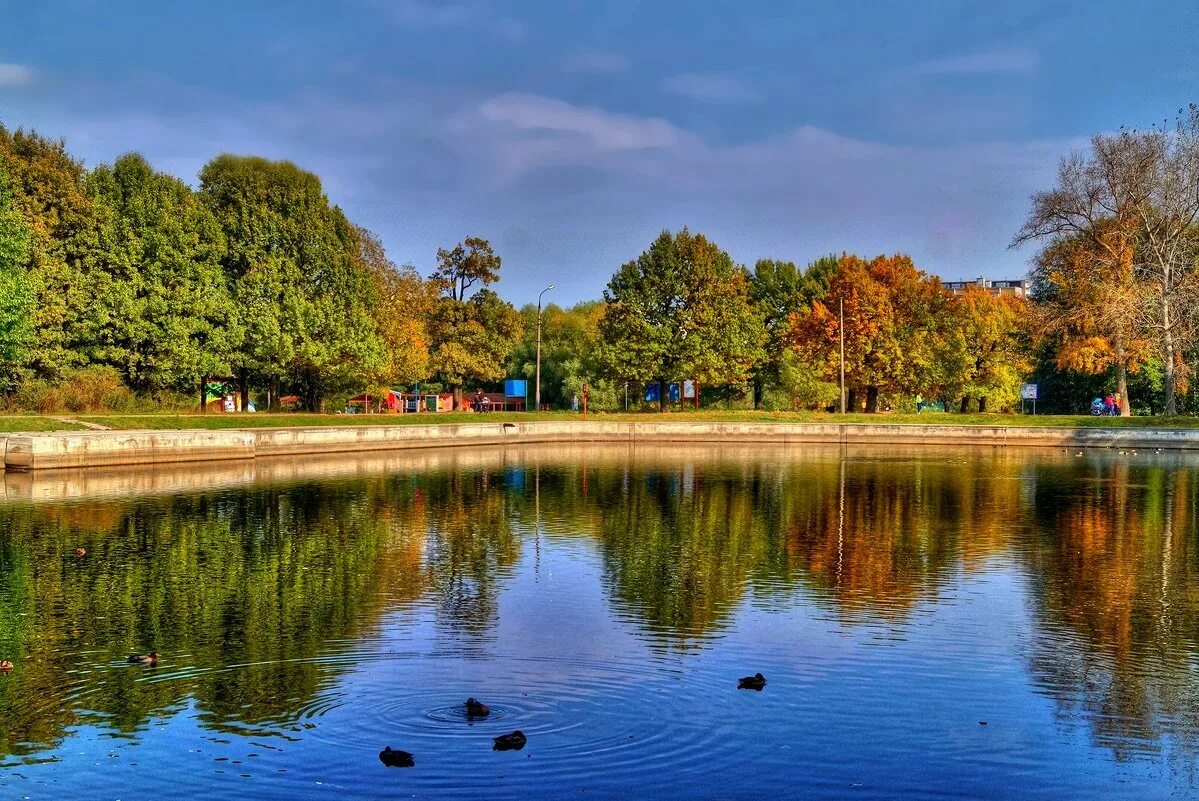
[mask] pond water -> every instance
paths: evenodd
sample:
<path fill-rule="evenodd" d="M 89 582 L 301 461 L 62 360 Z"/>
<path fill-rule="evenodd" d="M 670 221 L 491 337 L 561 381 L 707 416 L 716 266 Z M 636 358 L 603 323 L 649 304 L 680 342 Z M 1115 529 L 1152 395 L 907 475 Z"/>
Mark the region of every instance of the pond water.
<path fill-rule="evenodd" d="M 1145 799 L 1199 797 L 1199 624 L 1198 459 L 1177 454 L 969 449 L 565 445 L 428 452 L 4 477 L 0 503 L 0 656 L 16 664 L 0 681 L 0 799 L 317 799 L 470 798 Z M 492 751 L 492 737 L 518 728 L 528 736 L 523 751 Z M 384 745 L 411 751 L 415 766 L 389 769 L 377 757 Z M 469 695 L 491 706 L 490 718 L 468 721 L 461 706 Z M 738 677 L 761 671 L 768 679 L 763 691 L 737 690 Z M 125 656 L 154 649 L 162 655 L 156 667 L 125 664 Z"/>

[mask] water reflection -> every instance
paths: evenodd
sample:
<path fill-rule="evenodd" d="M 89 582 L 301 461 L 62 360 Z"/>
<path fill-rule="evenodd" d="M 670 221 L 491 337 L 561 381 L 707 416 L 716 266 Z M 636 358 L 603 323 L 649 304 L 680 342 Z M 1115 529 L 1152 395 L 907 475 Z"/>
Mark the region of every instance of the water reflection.
<path fill-rule="evenodd" d="M 1164 753 L 1179 770 L 1193 762 L 1199 747 L 1199 577 L 1192 459 L 1180 456 L 955 449 L 700 447 L 569 446 L 480 449 L 216 465 L 146 473 L 119 471 L 5 476 L 0 518 L 0 652 L 19 667 L 0 682 L 0 755 L 35 759 L 85 725 L 128 737 L 188 708 L 209 732 L 302 739 L 352 673 L 377 660 L 382 671 L 413 655 L 494 660 L 562 635 L 542 609 L 525 629 L 518 619 L 552 578 L 543 564 L 593 563 L 606 612 L 588 608 L 587 570 L 567 604 L 577 604 L 615 657 L 644 660 L 619 632 L 631 625 L 636 641 L 683 671 L 694 654 L 745 638 L 739 628 L 754 615 L 830 621 L 839 633 L 872 626 L 900 639 L 922 636 L 917 626 L 941 626 L 935 635 L 964 649 L 994 646 L 986 625 L 924 622 L 936 609 L 960 603 L 976 576 L 1003 577 L 1002 597 L 1024 604 L 1011 657 L 1064 719 L 1120 762 Z M 122 656 L 154 647 L 166 656 L 153 672 L 123 665 Z M 508 589 L 526 600 L 506 619 L 502 599 Z M 422 665 L 414 682 L 436 682 L 439 664 Z"/>

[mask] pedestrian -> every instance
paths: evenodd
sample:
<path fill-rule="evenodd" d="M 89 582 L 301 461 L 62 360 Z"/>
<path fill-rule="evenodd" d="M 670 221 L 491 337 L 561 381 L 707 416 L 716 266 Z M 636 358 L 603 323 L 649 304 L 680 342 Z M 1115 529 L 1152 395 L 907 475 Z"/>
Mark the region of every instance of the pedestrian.
<path fill-rule="evenodd" d="M 1104 399 L 1104 403 L 1106 414 L 1110 416 L 1114 415 L 1116 412 L 1116 402 L 1112 393 L 1108 393 Z"/>
<path fill-rule="evenodd" d="M 572 397 L 571 406 L 572 411 L 577 412 L 579 411 L 580 403 L 579 398 L 577 394 Z"/>

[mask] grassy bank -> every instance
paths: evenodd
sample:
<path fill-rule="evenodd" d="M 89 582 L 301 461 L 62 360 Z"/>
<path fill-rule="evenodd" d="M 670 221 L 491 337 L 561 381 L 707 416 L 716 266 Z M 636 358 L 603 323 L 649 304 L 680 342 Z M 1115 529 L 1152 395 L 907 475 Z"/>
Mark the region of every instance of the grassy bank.
<path fill-rule="evenodd" d="M 49 417 L 21 415 L 0 416 L 0 434 L 8 433 L 54 431 L 79 430 L 86 427 L 76 423 L 68 422 Z"/>
<path fill-rule="evenodd" d="M 492 413 L 485 415 L 466 413 L 397 415 L 289 414 L 113 414 L 65 416 L 61 418 L 30 415 L 0 415 L 0 433 L 84 430 L 81 421 L 119 430 L 223 429 L 277 427 L 451 424 L 469 422 L 500 422 L 567 421 L 581 419 L 578 414 L 562 412 L 545 413 Z M 990 426 L 1199 429 L 1199 417 L 1141 417 L 1123 418 L 1080 416 L 965 415 L 941 413 L 905 414 L 862 414 L 840 415 L 811 412 L 767 412 L 710 410 L 697 412 L 643 413 L 592 413 L 588 419 L 624 422 L 640 421 L 767 422 L 776 423 L 970 425 Z"/>
<path fill-rule="evenodd" d="M 898 424 L 1126 428 L 1199 428 L 1199 418 L 1134 417 L 1130 418 L 1079 416 L 965 415 L 942 413 L 904 414 L 854 414 L 845 416 L 813 412 L 766 412 L 713 410 L 696 412 L 591 414 L 589 419 L 618 421 L 790 422 L 799 423 Z M 484 415 L 465 413 L 396 415 L 289 414 L 82 415 L 74 418 L 116 429 L 212 429 L 311 426 L 418 425 L 472 422 L 496 422 L 565 421 L 581 419 L 579 415 L 565 412 L 545 413 L 492 413 Z M 64 430 L 69 426 L 59 423 Z"/>

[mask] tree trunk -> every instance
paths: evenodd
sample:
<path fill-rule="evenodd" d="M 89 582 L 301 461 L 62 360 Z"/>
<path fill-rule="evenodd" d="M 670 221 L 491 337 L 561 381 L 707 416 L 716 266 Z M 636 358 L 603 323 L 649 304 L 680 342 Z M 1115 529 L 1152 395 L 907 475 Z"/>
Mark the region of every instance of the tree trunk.
<path fill-rule="evenodd" d="M 272 411 L 281 411 L 280 390 L 280 384 L 277 376 L 272 376 L 270 382 L 270 390 L 271 396 L 269 405 Z"/>
<path fill-rule="evenodd" d="M 847 390 L 846 412 L 851 413 L 857 413 L 856 400 L 856 389 L 852 387 Z"/>
<path fill-rule="evenodd" d="M 453 398 L 453 407 L 452 411 L 457 411 L 460 409 L 462 401 L 462 387 L 459 383 L 455 385 L 451 385 L 451 389 Z"/>
<path fill-rule="evenodd" d="M 1164 374 L 1163 378 L 1164 412 L 1165 416 L 1175 416 L 1177 412 L 1175 393 L 1174 342 L 1171 328 L 1170 303 L 1164 299 L 1162 303 L 1163 343 L 1163 362 Z"/>
<path fill-rule="evenodd" d="M 969 396 L 963 396 L 959 402 L 959 413 L 963 414 L 967 413 L 969 404 Z"/>
<path fill-rule="evenodd" d="M 979 414 L 986 413 L 986 397 L 981 395 L 978 399 Z"/>
<path fill-rule="evenodd" d="M 668 382 L 664 379 L 658 379 L 660 412 L 664 414 L 667 410 L 668 396 Z"/>
<path fill-rule="evenodd" d="M 753 402 L 753 408 L 756 410 L 762 410 L 763 392 L 763 383 L 760 377 L 756 376 L 752 379 Z M 697 406 L 698 408 L 698 389 L 697 391 Z"/>
<path fill-rule="evenodd" d="M 866 407 L 865 411 L 868 413 L 877 413 L 878 409 L 878 394 L 879 394 L 877 386 L 868 386 L 866 393 Z"/>
<path fill-rule="evenodd" d="M 246 369 L 239 370 L 239 390 L 241 398 L 241 411 L 246 412 L 249 401 L 249 394 L 248 375 Z"/>
<path fill-rule="evenodd" d="M 1115 340 L 1116 360 L 1116 373 L 1118 404 L 1120 416 L 1127 417 L 1131 415 L 1127 386 L 1127 368 L 1124 349 L 1123 335 L 1118 335 Z"/>

